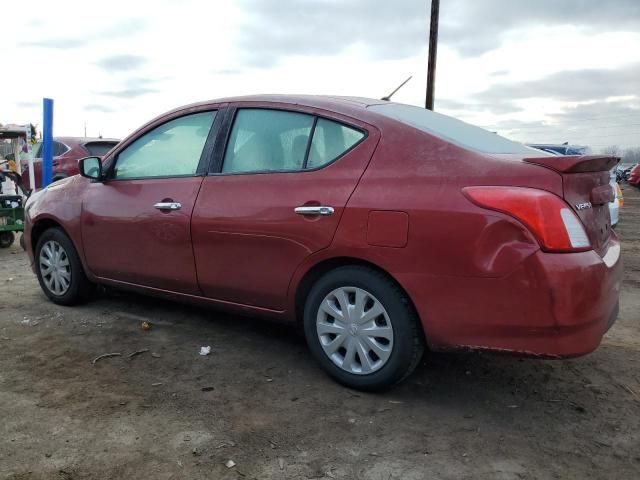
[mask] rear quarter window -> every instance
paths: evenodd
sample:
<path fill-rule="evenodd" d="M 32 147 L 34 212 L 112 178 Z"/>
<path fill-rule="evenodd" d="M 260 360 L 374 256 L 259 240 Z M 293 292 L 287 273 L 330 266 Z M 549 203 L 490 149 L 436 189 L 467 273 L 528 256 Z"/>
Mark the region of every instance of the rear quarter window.
<path fill-rule="evenodd" d="M 87 142 L 84 146 L 91 156 L 103 156 L 117 144 L 117 142 Z"/>
<path fill-rule="evenodd" d="M 69 149 L 66 145 L 60 142 L 54 140 L 53 145 L 53 156 L 60 156 L 66 153 Z"/>
<path fill-rule="evenodd" d="M 318 168 L 328 164 L 342 155 L 353 147 L 362 140 L 365 136 L 363 132 L 339 123 L 322 118 L 318 118 L 315 128 L 307 163 L 307 169 L 313 169 Z"/>

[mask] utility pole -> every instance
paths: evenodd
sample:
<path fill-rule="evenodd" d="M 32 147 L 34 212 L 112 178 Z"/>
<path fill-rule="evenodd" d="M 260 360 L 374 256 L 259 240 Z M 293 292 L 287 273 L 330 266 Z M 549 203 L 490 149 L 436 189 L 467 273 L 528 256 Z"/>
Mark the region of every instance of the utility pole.
<path fill-rule="evenodd" d="M 428 61 L 427 84 L 425 108 L 433 111 L 434 107 L 434 100 L 435 80 L 436 66 L 439 19 L 439 8 L 440 0 L 431 0 L 431 10 L 430 25 L 429 40 Z"/>

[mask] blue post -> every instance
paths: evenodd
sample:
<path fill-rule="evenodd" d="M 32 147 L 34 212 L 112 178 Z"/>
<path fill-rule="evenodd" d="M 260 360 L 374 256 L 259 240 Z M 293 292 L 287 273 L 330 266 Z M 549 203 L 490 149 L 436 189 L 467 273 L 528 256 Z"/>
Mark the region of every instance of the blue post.
<path fill-rule="evenodd" d="M 42 157 L 42 186 L 43 188 L 49 185 L 52 179 L 53 161 L 53 136 L 52 132 L 53 128 L 53 99 L 43 98 L 43 134 Z"/>

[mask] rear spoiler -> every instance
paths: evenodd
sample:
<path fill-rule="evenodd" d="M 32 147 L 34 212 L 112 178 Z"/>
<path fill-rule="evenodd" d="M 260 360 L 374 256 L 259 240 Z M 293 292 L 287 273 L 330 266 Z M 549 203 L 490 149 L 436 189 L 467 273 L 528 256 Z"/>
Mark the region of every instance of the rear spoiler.
<path fill-rule="evenodd" d="M 526 158 L 522 161 L 529 163 L 539 165 L 563 173 L 571 173 L 592 172 L 607 171 L 612 169 L 620 160 L 620 158 L 611 156 L 601 155 L 590 155 L 586 156 L 560 156 L 538 157 Z"/>

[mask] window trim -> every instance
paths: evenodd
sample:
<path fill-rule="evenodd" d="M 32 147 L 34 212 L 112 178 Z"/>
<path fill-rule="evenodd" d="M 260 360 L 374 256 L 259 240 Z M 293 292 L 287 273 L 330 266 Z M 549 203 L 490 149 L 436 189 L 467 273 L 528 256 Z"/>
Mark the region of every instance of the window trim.
<path fill-rule="evenodd" d="M 206 167 L 210 160 L 212 151 L 217 139 L 220 128 L 223 107 L 195 111 L 181 112 L 182 114 L 163 119 L 163 121 L 154 124 L 129 141 L 109 159 L 109 163 L 104 179 L 109 182 L 120 181 L 130 181 L 153 180 L 175 178 L 185 178 L 202 176 L 206 175 Z M 215 112 L 215 116 L 204 144 L 199 161 L 194 174 L 169 175 L 137 177 L 118 178 L 114 176 L 115 170 L 120 154 L 129 148 L 133 143 L 160 127 L 170 122 L 193 115 L 208 113 Z"/>
<path fill-rule="evenodd" d="M 314 118 L 312 126 L 305 151 L 305 157 L 304 155 L 302 170 L 307 170 L 308 161 L 313 141 L 315 135 L 316 127 L 318 122 L 318 118 L 317 114 Z"/>
<path fill-rule="evenodd" d="M 314 112 L 310 112 L 283 107 L 278 105 L 270 106 L 233 106 L 229 107 L 225 120 L 225 124 L 220 135 L 224 140 L 219 142 L 219 147 L 211 164 L 208 175 L 220 176 L 239 175 L 269 174 L 280 173 L 299 173 L 314 172 L 328 167 L 339 160 L 365 141 L 369 136 L 369 131 L 365 128 L 358 126 Z M 243 109 L 260 110 L 274 110 L 308 115 L 314 118 L 308 142 L 302 169 L 270 170 L 258 170 L 242 172 L 222 172 L 224 158 L 228 147 L 231 134 L 236 121 L 238 111 Z M 364 135 L 361 139 L 328 163 L 311 169 L 306 168 L 307 163 L 313 137 L 317 123 L 319 118 L 339 124 L 357 131 Z"/>

